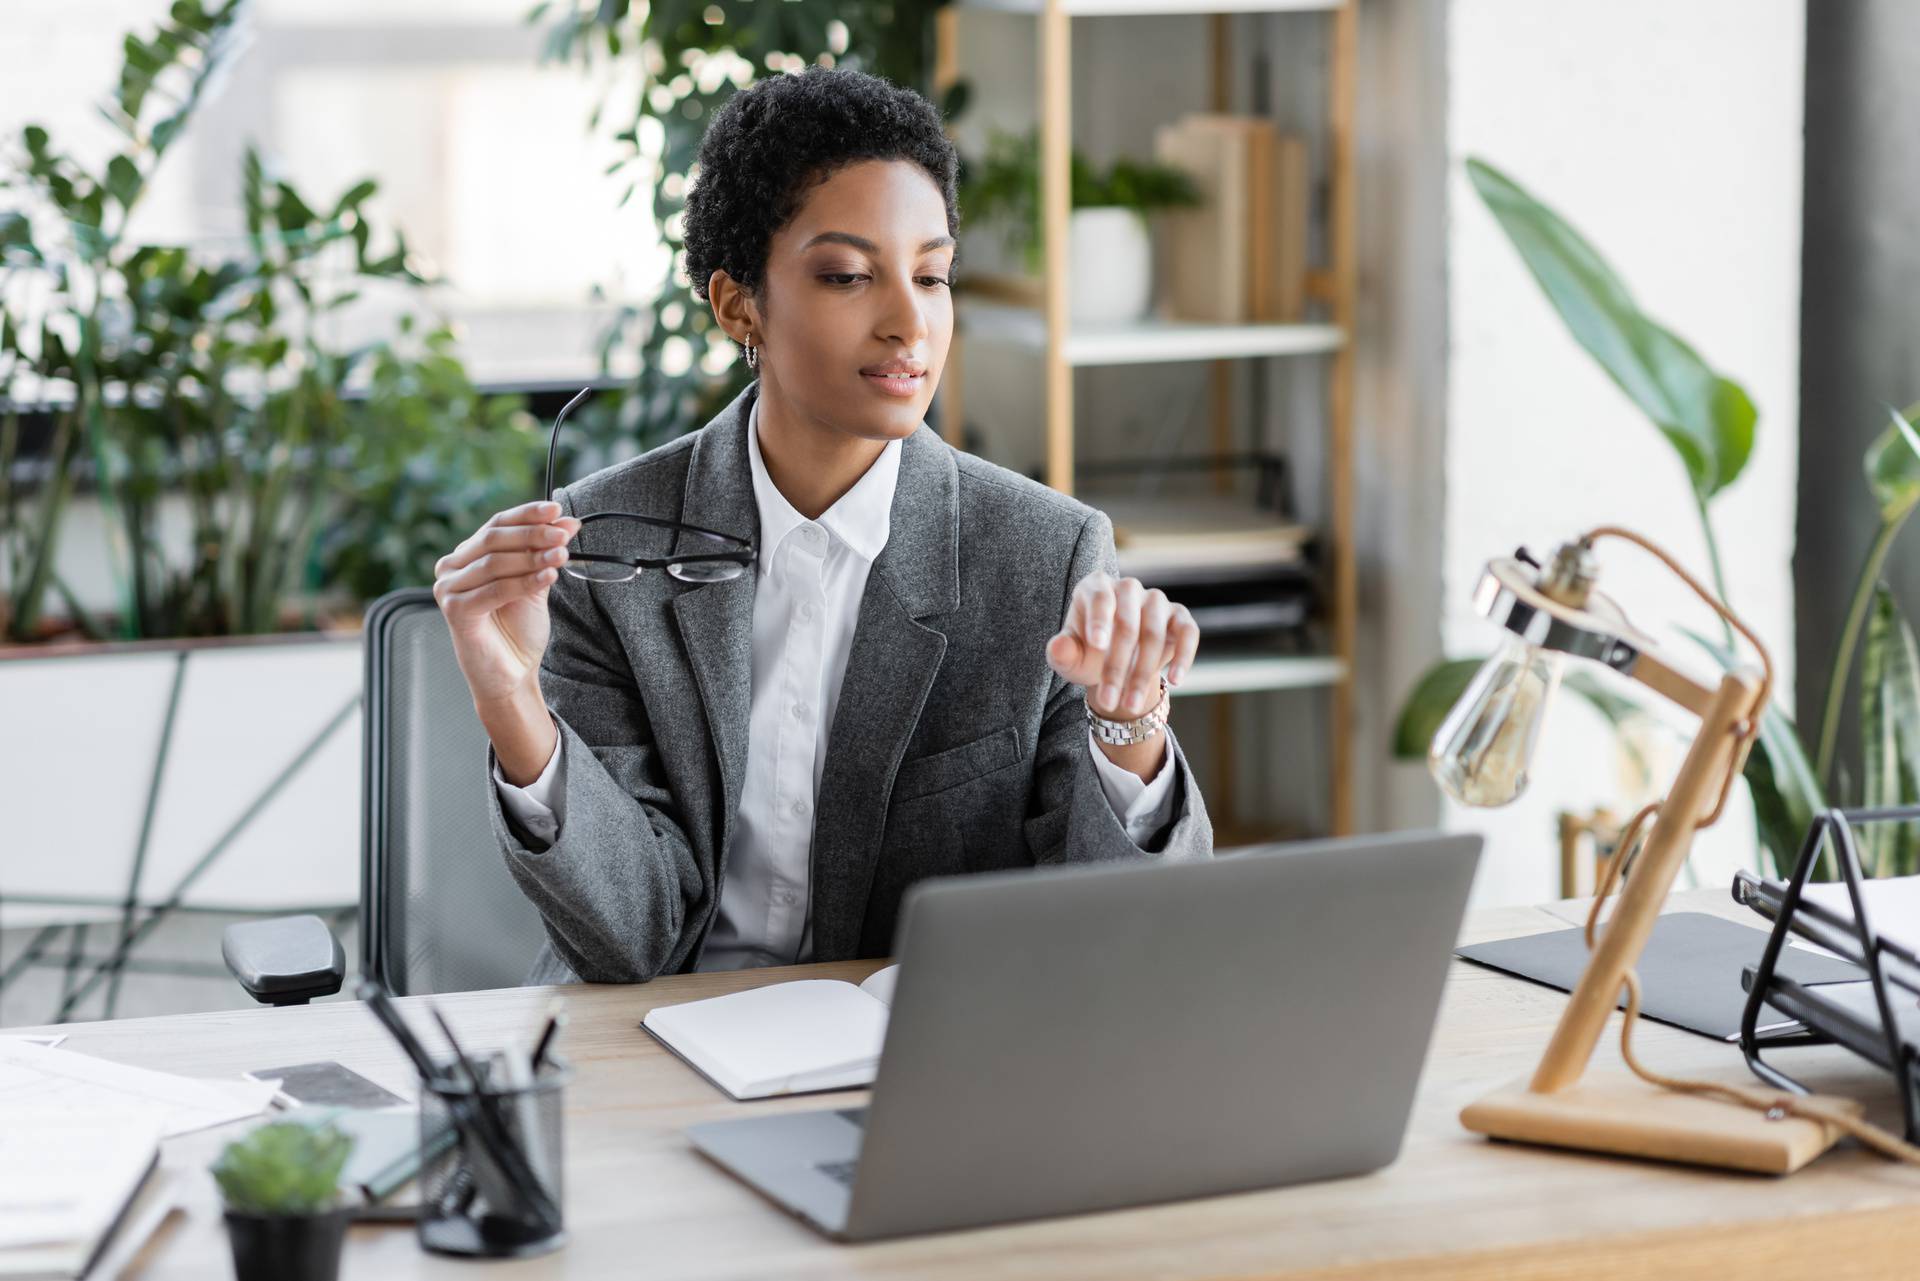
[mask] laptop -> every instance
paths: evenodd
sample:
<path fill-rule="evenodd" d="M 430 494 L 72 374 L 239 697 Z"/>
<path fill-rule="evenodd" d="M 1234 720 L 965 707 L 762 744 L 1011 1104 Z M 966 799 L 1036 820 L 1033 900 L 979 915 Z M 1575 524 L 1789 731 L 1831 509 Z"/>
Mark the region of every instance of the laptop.
<path fill-rule="evenodd" d="M 911 887 L 902 906 L 899 981 L 868 1106 L 789 1112 L 700 1124 L 685 1131 L 699 1151 L 820 1231 L 848 1242 L 1122 1207 L 1363 1174 L 1397 1158 L 1479 853 L 1479 836 L 1419 833 L 1257 847 L 1203 862 L 1083 865 L 931 879 Z"/>

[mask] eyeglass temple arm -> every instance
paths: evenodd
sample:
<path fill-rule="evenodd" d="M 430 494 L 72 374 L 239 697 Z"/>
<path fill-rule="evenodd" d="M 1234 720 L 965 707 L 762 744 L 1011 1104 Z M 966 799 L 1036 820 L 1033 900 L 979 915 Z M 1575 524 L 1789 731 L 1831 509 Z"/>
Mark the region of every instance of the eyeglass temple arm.
<path fill-rule="evenodd" d="M 556 416 L 551 430 L 545 478 L 545 484 L 542 494 L 542 501 L 552 500 L 555 490 L 554 483 L 558 433 L 561 425 L 573 409 L 591 395 L 593 388 L 585 386 L 569 400 Z"/>
<path fill-rule="evenodd" d="M 600 519 L 616 518 L 632 520 L 661 528 L 689 531 L 738 545 L 737 550 L 753 550 L 752 540 L 680 521 L 629 512 L 614 511 L 593 512 L 581 518 L 583 524 Z"/>

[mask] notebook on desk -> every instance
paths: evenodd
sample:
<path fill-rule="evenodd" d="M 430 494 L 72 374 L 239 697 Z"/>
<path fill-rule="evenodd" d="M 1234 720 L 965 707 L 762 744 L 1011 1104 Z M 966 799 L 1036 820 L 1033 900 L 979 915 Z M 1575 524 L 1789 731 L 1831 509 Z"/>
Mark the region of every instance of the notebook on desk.
<path fill-rule="evenodd" d="M 166 1181 L 155 1176 L 162 1126 L 160 1113 L 108 1113 L 89 1117 L 0 1108 L 0 1278 L 77 1278 L 87 1276 L 116 1235 L 144 1238 L 165 1211 Z"/>
<path fill-rule="evenodd" d="M 654 1009 L 644 1017 L 642 1028 L 736 1100 L 854 1088 L 871 1084 L 877 1067 L 898 966 L 888 966 L 858 985 L 838 980 L 796 980 Z"/>

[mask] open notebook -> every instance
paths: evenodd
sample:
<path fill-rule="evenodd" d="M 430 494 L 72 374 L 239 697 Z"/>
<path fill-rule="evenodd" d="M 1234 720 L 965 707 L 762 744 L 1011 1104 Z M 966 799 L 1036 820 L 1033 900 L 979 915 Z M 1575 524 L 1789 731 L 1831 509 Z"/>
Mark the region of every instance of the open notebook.
<path fill-rule="evenodd" d="M 878 1066 L 898 965 L 882 969 L 857 986 L 841 980 L 795 980 L 651 1010 L 641 1022 L 644 1029 L 732 1097 L 739 1100 L 859 1087 L 870 1084 Z"/>

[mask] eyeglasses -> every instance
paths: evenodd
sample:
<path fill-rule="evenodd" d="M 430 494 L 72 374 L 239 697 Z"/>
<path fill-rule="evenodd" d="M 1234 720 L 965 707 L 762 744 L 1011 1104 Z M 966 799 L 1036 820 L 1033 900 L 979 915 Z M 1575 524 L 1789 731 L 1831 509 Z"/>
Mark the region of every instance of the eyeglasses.
<path fill-rule="evenodd" d="M 584 580 L 598 582 L 621 582 L 636 578 L 649 569 L 664 569 L 672 578 L 691 583 L 710 583 L 738 578 L 756 559 L 753 541 L 677 521 L 626 512 L 596 512 L 579 517 L 583 528 L 568 547 L 567 574 Z M 599 525 L 615 546 L 619 545 L 624 530 L 637 541 L 638 533 L 632 526 L 642 525 L 692 537 L 694 550 L 666 558 L 589 553 L 575 549 L 588 526 Z M 549 500 L 554 493 L 555 465 L 559 428 L 571 411 L 591 394 L 591 388 L 584 388 L 560 410 L 554 422 L 549 447 L 544 495 Z"/>

